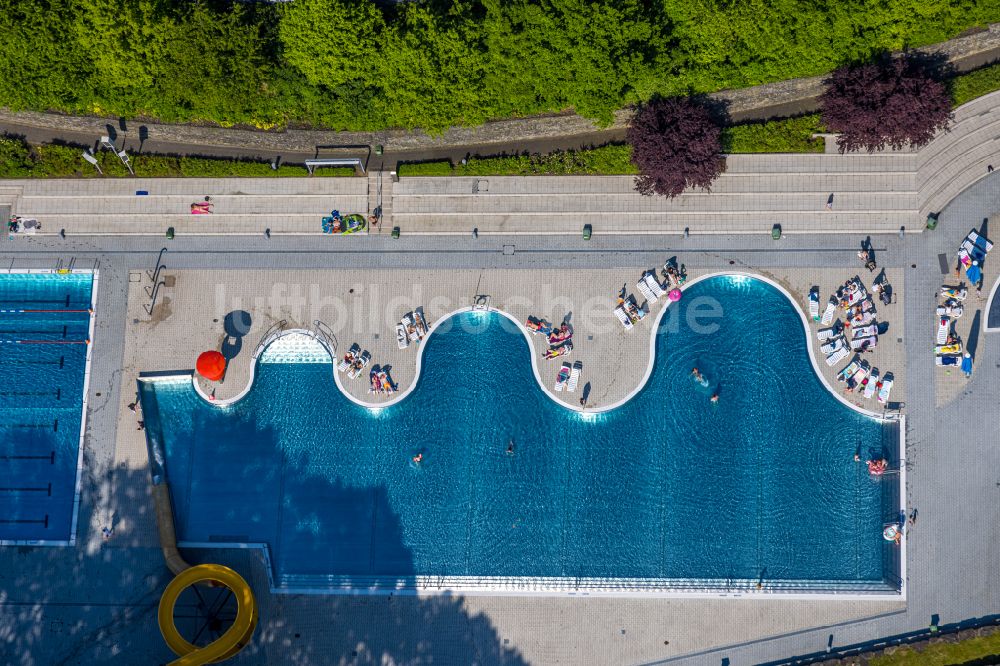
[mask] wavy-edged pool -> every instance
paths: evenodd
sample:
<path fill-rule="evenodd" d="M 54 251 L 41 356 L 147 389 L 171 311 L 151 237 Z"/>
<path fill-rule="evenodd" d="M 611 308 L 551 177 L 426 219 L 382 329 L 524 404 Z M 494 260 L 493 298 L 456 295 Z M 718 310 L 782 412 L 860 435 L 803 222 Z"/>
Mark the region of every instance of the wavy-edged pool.
<path fill-rule="evenodd" d="M 463 312 L 427 339 L 418 386 L 404 401 L 376 411 L 351 403 L 336 387 L 329 362 L 259 362 L 252 389 L 242 400 L 222 408 L 204 403 L 188 381 L 140 381 L 148 434 L 165 450 L 179 539 L 190 544 L 266 544 L 276 589 L 296 590 L 416 588 L 605 589 L 748 588 L 896 591 L 898 547 L 881 539 L 883 523 L 899 515 L 898 478 L 872 479 L 853 454 L 894 456 L 899 429 L 848 409 L 829 392 L 812 368 L 800 314 L 780 291 L 757 279 L 716 276 L 691 286 L 657 331 L 655 366 L 645 386 L 627 403 L 607 413 L 585 416 L 557 405 L 538 388 L 523 332 L 499 313 Z M 693 320 L 685 310 L 703 303 L 714 298 L 721 318 Z M 707 388 L 690 379 L 694 365 L 709 379 Z M 620 368 L 639 380 L 646 368 Z M 554 380 L 559 361 L 542 378 Z"/>

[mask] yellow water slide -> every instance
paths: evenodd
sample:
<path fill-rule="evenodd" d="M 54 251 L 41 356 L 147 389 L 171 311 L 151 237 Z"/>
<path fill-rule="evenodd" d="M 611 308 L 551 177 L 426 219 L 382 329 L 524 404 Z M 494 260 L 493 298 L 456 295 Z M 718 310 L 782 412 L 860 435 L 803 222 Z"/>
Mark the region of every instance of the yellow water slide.
<path fill-rule="evenodd" d="M 256 603 L 250 587 L 238 573 L 226 566 L 215 564 L 201 564 L 184 569 L 168 584 L 161 598 L 158 611 L 159 626 L 166 643 L 180 658 L 170 663 L 176 666 L 194 666 L 222 661 L 235 655 L 251 640 L 258 618 Z M 233 592 L 237 603 L 237 613 L 233 625 L 218 639 L 202 647 L 195 646 L 180 635 L 174 621 L 174 608 L 180 594 L 191 585 L 205 584 L 225 586 Z"/>

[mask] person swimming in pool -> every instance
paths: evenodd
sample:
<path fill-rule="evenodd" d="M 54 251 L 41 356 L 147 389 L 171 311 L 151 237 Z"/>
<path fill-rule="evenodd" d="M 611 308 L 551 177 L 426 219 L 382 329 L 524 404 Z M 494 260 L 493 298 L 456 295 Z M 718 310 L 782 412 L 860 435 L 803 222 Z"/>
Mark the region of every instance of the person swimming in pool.
<path fill-rule="evenodd" d="M 423 454 L 422 452 L 412 457 L 412 461 L 417 464 L 418 464 L 422 463 L 423 459 Z"/>
<path fill-rule="evenodd" d="M 710 401 L 712 402 L 710 403 L 717 404 L 719 401 L 719 397 L 718 393 L 714 393 L 711 397 Z"/>
<path fill-rule="evenodd" d="M 510 440 L 507 447 L 506 452 L 507 455 L 513 455 L 514 453 L 514 445 L 513 440 Z"/>
<path fill-rule="evenodd" d="M 700 381 L 702 378 L 702 376 L 698 368 L 694 367 L 691 372 L 692 377 L 695 379 Z"/>

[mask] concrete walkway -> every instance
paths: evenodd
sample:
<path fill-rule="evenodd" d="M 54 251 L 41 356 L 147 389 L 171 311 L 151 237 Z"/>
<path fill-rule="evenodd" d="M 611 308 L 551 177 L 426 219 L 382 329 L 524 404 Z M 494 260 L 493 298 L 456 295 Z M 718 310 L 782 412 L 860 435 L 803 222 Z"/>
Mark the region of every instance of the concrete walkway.
<path fill-rule="evenodd" d="M 8 180 L 0 183 L 0 206 L 10 205 L 16 214 L 40 220 L 43 234 L 142 234 L 162 236 L 169 225 L 179 234 L 216 235 L 309 234 L 321 234 L 320 219 L 335 208 L 343 212 L 371 212 L 380 205 L 384 220 L 374 233 L 387 233 L 397 225 L 403 234 L 464 235 L 478 234 L 579 235 L 584 224 L 591 224 L 595 235 L 676 233 L 769 235 L 774 224 L 780 224 L 784 234 L 917 232 L 923 229 L 928 213 L 939 211 L 950 199 L 984 175 L 1000 149 L 1000 91 L 958 108 L 952 127 L 917 152 L 893 151 L 870 154 L 770 154 L 729 156 L 727 170 L 713 185 L 711 192 L 692 189 L 673 199 L 641 196 L 634 191 L 632 176 L 414 177 L 396 181 L 379 171 L 366 178 Z M 189 205 L 211 194 L 216 207 L 213 215 L 190 215 Z"/>

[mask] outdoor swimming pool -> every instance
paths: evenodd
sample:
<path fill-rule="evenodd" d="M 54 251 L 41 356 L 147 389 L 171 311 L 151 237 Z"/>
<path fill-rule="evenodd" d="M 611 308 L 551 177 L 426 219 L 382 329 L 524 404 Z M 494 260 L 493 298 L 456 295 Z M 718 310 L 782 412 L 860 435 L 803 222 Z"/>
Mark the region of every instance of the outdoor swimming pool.
<path fill-rule="evenodd" d="M 665 318 L 656 337 L 656 363 L 645 387 L 627 403 L 607 413 L 583 416 L 557 405 L 537 387 L 524 335 L 499 313 L 462 313 L 427 340 L 418 387 L 398 405 L 372 411 L 346 399 L 335 385 L 330 362 L 321 356 L 289 364 L 262 357 L 249 395 L 223 409 L 204 402 L 184 378 L 140 382 L 148 435 L 165 449 L 179 539 L 189 543 L 268 544 L 275 587 L 291 590 L 359 588 L 487 582 L 530 588 L 533 580 L 573 589 L 755 586 L 889 591 L 896 589 L 893 548 L 881 538 L 884 520 L 898 516 L 898 477 L 874 479 L 853 458 L 855 450 L 894 456 L 899 428 L 848 410 L 824 387 L 810 364 L 800 315 L 778 290 L 759 279 L 716 277 L 688 287 L 678 317 Z M 712 296 L 724 313 L 713 333 L 691 331 L 684 310 L 700 296 Z M 691 367 L 700 366 L 713 386 L 705 389 L 690 380 Z M 639 380 L 646 368 L 622 369 Z M 424 463 L 411 463 L 416 452 L 424 452 Z M 717 406 L 708 400 L 713 390 L 720 392 Z"/>
<path fill-rule="evenodd" d="M 78 469 L 92 327 L 92 310 L 96 278 L 93 273 L 45 273 L 14 273 L 0 275 L 0 539 L 1 543 L 62 544 L 74 542 L 78 491 Z"/>

